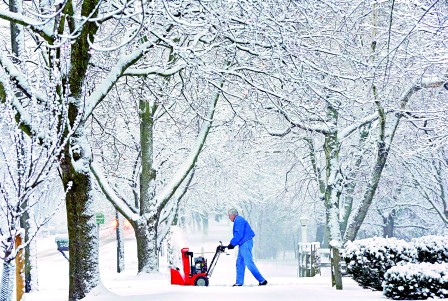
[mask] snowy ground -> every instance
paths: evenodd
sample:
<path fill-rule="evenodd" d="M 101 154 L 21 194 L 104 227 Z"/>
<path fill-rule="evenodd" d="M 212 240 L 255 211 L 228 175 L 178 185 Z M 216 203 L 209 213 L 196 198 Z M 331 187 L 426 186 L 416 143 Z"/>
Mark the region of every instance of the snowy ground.
<path fill-rule="evenodd" d="M 235 282 L 235 262 L 236 252 L 232 251 L 226 256 L 221 256 L 211 278 L 209 287 L 177 286 L 171 285 L 167 266 L 161 263 L 161 272 L 154 275 L 136 275 L 137 262 L 135 241 L 131 232 L 126 235 L 125 248 L 126 270 L 121 273 L 116 273 L 116 244 L 113 231 L 104 229 L 101 233 L 100 250 L 100 267 L 103 286 L 90 294 L 85 300 L 90 301 L 106 300 L 111 301 L 122 301 L 126 300 L 141 301 L 155 300 L 160 301 L 170 300 L 183 301 L 203 300 L 207 301 L 228 300 L 236 301 L 241 300 L 249 301 L 294 300 L 329 300 L 333 301 L 362 300 L 387 300 L 381 293 L 363 289 L 346 276 L 343 280 L 344 290 L 338 291 L 331 287 L 329 271 L 325 269 L 321 276 L 310 278 L 297 278 L 297 263 L 294 259 L 279 261 L 256 260 L 258 267 L 269 283 L 266 287 L 258 287 L 256 281 L 247 270 L 245 287 L 234 287 L 230 286 Z M 68 292 L 68 263 L 56 249 L 53 236 L 38 240 L 38 254 L 39 291 L 25 295 L 25 301 L 56 301 L 67 300 Z M 207 252 L 213 252 L 221 239 L 225 245 L 230 238 L 232 224 L 227 222 L 220 224 L 210 224 L 210 235 L 206 238 L 199 234 L 182 234 L 177 236 L 178 245 L 188 247 L 198 255 L 203 250 Z M 205 253 L 210 263 L 213 253 Z"/>

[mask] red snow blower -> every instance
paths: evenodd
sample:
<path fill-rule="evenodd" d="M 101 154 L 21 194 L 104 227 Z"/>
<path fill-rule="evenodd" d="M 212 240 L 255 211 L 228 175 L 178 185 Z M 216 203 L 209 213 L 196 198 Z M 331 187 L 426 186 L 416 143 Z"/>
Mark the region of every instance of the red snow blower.
<path fill-rule="evenodd" d="M 207 269 L 207 260 L 201 256 L 193 258 L 193 252 L 189 252 L 189 248 L 185 248 L 181 249 L 184 275 L 183 277 L 178 267 L 170 269 L 171 277 L 171 285 L 183 285 L 187 286 L 191 285 L 198 286 L 209 286 L 209 279 L 215 267 L 220 254 L 224 252 L 225 248 L 221 241 L 217 248 L 213 258 L 209 267 Z"/>

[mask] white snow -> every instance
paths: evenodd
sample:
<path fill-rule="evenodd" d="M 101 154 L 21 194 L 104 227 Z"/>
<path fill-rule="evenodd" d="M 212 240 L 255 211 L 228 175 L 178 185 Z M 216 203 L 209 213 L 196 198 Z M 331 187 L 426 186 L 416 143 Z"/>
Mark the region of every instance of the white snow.
<path fill-rule="evenodd" d="M 235 282 L 235 267 L 236 251 L 229 252 L 229 255 L 221 255 L 210 281 L 209 287 L 180 286 L 171 285 L 165 257 L 161 259 L 161 272 L 154 274 L 137 275 L 136 245 L 132 230 L 125 230 L 125 271 L 121 273 L 116 273 L 116 243 L 113 229 L 101 230 L 100 249 L 100 268 L 102 280 L 102 285 L 93 290 L 84 300 L 89 301 L 98 301 L 102 300 L 115 301 L 125 300 L 140 301 L 154 300 L 158 301 L 171 300 L 193 301 L 202 300 L 211 301 L 228 300 L 237 301 L 308 300 L 318 301 L 323 300 L 339 301 L 356 300 L 387 300 L 380 292 L 363 289 L 347 276 L 343 278 L 344 290 L 338 291 L 331 287 L 330 273 L 328 269 L 324 268 L 322 275 L 310 278 L 297 278 L 297 261 L 293 258 L 286 260 L 256 260 L 257 265 L 269 284 L 264 287 L 259 287 L 250 272 L 246 271 L 246 281 L 244 287 L 234 287 L 230 286 Z M 67 300 L 68 292 L 68 263 L 56 249 L 54 237 L 39 238 L 38 244 L 39 286 L 40 291 L 25 295 L 24 301 L 53 301 Z M 226 221 L 219 224 L 211 221 L 209 231 L 209 236 L 205 237 L 201 234 L 184 231 L 182 235 L 176 230 L 174 237 L 178 239 L 178 243 L 185 242 L 184 247 L 189 247 L 198 256 L 204 249 L 204 255 L 210 264 L 214 251 L 220 240 L 225 244 L 230 240 L 232 231 L 232 224 Z"/>

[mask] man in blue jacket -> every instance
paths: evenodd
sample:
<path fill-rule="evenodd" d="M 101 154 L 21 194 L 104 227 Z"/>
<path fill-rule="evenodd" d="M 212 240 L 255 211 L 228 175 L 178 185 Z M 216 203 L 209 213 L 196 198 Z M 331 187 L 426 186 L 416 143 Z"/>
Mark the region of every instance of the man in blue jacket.
<path fill-rule="evenodd" d="M 253 260 L 252 251 L 253 246 L 253 242 L 252 238 L 256 235 L 247 221 L 243 217 L 238 215 L 238 211 L 232 208 L 228 212 L 229 219 L 234 223 L 233 228 L 233 237 L 230 243 L 227 247 L 229 249 L 233 249 L 237 246 L 239 246 L 238 255 L 236 262 L 236 283 L 232 286 L 241 286 L 244 284 L 244 280 L 245 268 L 247 267 L 252 274 L 258 281 L 260 286 L 268 284 L 267 282 L 261 274 L 255 264 Z"/>

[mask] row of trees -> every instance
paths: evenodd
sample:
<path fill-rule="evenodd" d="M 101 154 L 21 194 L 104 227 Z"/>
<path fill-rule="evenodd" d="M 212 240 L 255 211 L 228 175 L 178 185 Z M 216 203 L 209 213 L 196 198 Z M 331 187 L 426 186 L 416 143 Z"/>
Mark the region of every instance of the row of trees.
<path fill-rule="evenodd" d="M 419 181 L 423 181 L 433 190 L 429 194 L 403 177 L 394 176 L 396 192 L 384 201 L 396 204 L 380 205 L 377 211 L 383 218 L 384 236 L 393 234 L 395 216 L 399 213 L 412 218 L 416 211 L 405 207 L 422 207 L 420 203 L 405 197 L 412 193 L 423 194 L 425 199 L 431 200 L 432 211 L 436 210 L 442 219 L 447 209 L 443 194 L 445 185 L 440 167 L 446 165 L 442 158 L 438 159 L 445 135 L 440 133 L 445 111 L 447 70 L 443 63 L 447 51 L 444 37 L 446 6 L 436 1 L 425 6 L 420 3 L 357 3 L 339 3 L 330 9 L 322 3 L 307 6 L 293 5 L 277 8 L 284 20 L 295 20 L 297 24 L 284 27 L 277 27 L 281 42 L 282 55 L 271 57 L 255 70 L 247 70 L 245 80 L 253 88 L 265 94 L 253 93 L 252 103 L 261 111 L 268 110 L 284 119 L 284 130 L 269 130 L 270 123 L 263 119 L 263 114 L 258 114 L 254 123 L 261 121 L 272 135 L 287 137 L 295 136 L 300 144 L 309 147 L 308 155 L 301 150 L 300 155 L 309 159 L 307 175 L 312 175 L 316 190 L 300 195 L 305 199 L 320 198 L 326 209 L 326 221 L 329 239 L 337 246 L 346 241 L 355 239 L 372 205 L 381 180 L 386 189 L 393 188 L 383 176 L 384 167 L 401 165 L 399 171 L 406 173 L 414 153 L 400 149 L 416 143 L 422 145 L 421 134 L 427 135 L 426 140 L 435 140 L 425 147 L 426 156 L 438 164 L 439 172 L 433 171 L 429 174 L 438 175 L 438 179 L 430 183 L 426 177 L 418 176 Z M 404 139 L 408 133 L 413 133 L 408 140 Z M 426 106 L 431 101 L 431 109 Z M 407 193 L 399 197 L 401 191 Z M 403 122 L 408 123 L 401 129 Z"/>
<path fill-rule="evenodd" d="M 442 137 L 439 133 L 444 121 L 436 114 L 445 111 L 447 72 L 446 22 L 447 8 L 441 1 L 408 3 L 355 1 L 350 3 L 339 1 L 304 3 L 297 1 L 157 1 L 137 2 L 86 0 L 79 2 L 23 1 L 15 0 L 1 5 L 0 18 L 11 23 L 11 36 L 5 37 L 0 59 L 0 100 L 15 118 L 10 124 L 21 130 L 19 139 L 45 154 L 42 164 L 45 168 L 38 176 L 48 181 L 55 163 L 65 193 L 70 249 L 70 283 L 69 300 L 79 300 L 100 283 L 98 264 L 98 240 L 94 218 L 94 188 L 97 184 L 111 203 L 133 225 L 138 245 L 138 272 L 158 271 L 158 248 L 178 216 L 179 203 L 191 185 L 206 187 L 207 165 L 195 168 L 208 136 L 221 133 L 216 139 L 237 138 L 249 154 L 272 158 L 265 148 L 269 143 L 259 145 L 258 153 L 245 143 L 255 137 L 261 138 L 259 128 L 273 137 L 282 137 L 277 154 L 292 154 L 286 159 L 298 160 L 286 167 L 284 186 L 289 189 L 292 182 L 300 189 L 282 196 L 318 200 L 325 212 L 328 235 L 335 245 L 355 238 L 370 208 L 385 168 L 390 159 L 404 119 L 426 135 L 431 151 L 438 152 Z M 436 189 L 415 171 L 414 187 L 437 208 L 439 200 L 446 206 L 443 181 Z M 11 220 L 2 241 L 13 241 L 21 224 Z M 19 195 L 9 199 L 16 216 L 24 211 Z M 278 180 L 268 174 L 271 168 L 267 165 L 260 177 L 271 183 Z M 246 195 L 269 202 L 268 198 L 248 189 Z M 444 169 L 431 153 L 432 167 L 441 173 Z M 15 256 L 4 252 L 5 263 Z M 26 183 L 35 190 L 40 181 Z M 23 169 L 19 168 L 10 178 L 17 178 Z M 10 190 L 9 185 L 1 192 L 4 197 Z M 28 150 L 26 156 L 33 156 L 34 150 Z M 244 172 L 233 172 L 245 179 Z M 23 195 L 27 202 L 32 192 Z M 407 126 L 403 132 L 415 130 Z M 241 168 L 237 163 L 231 169 Z"/>

